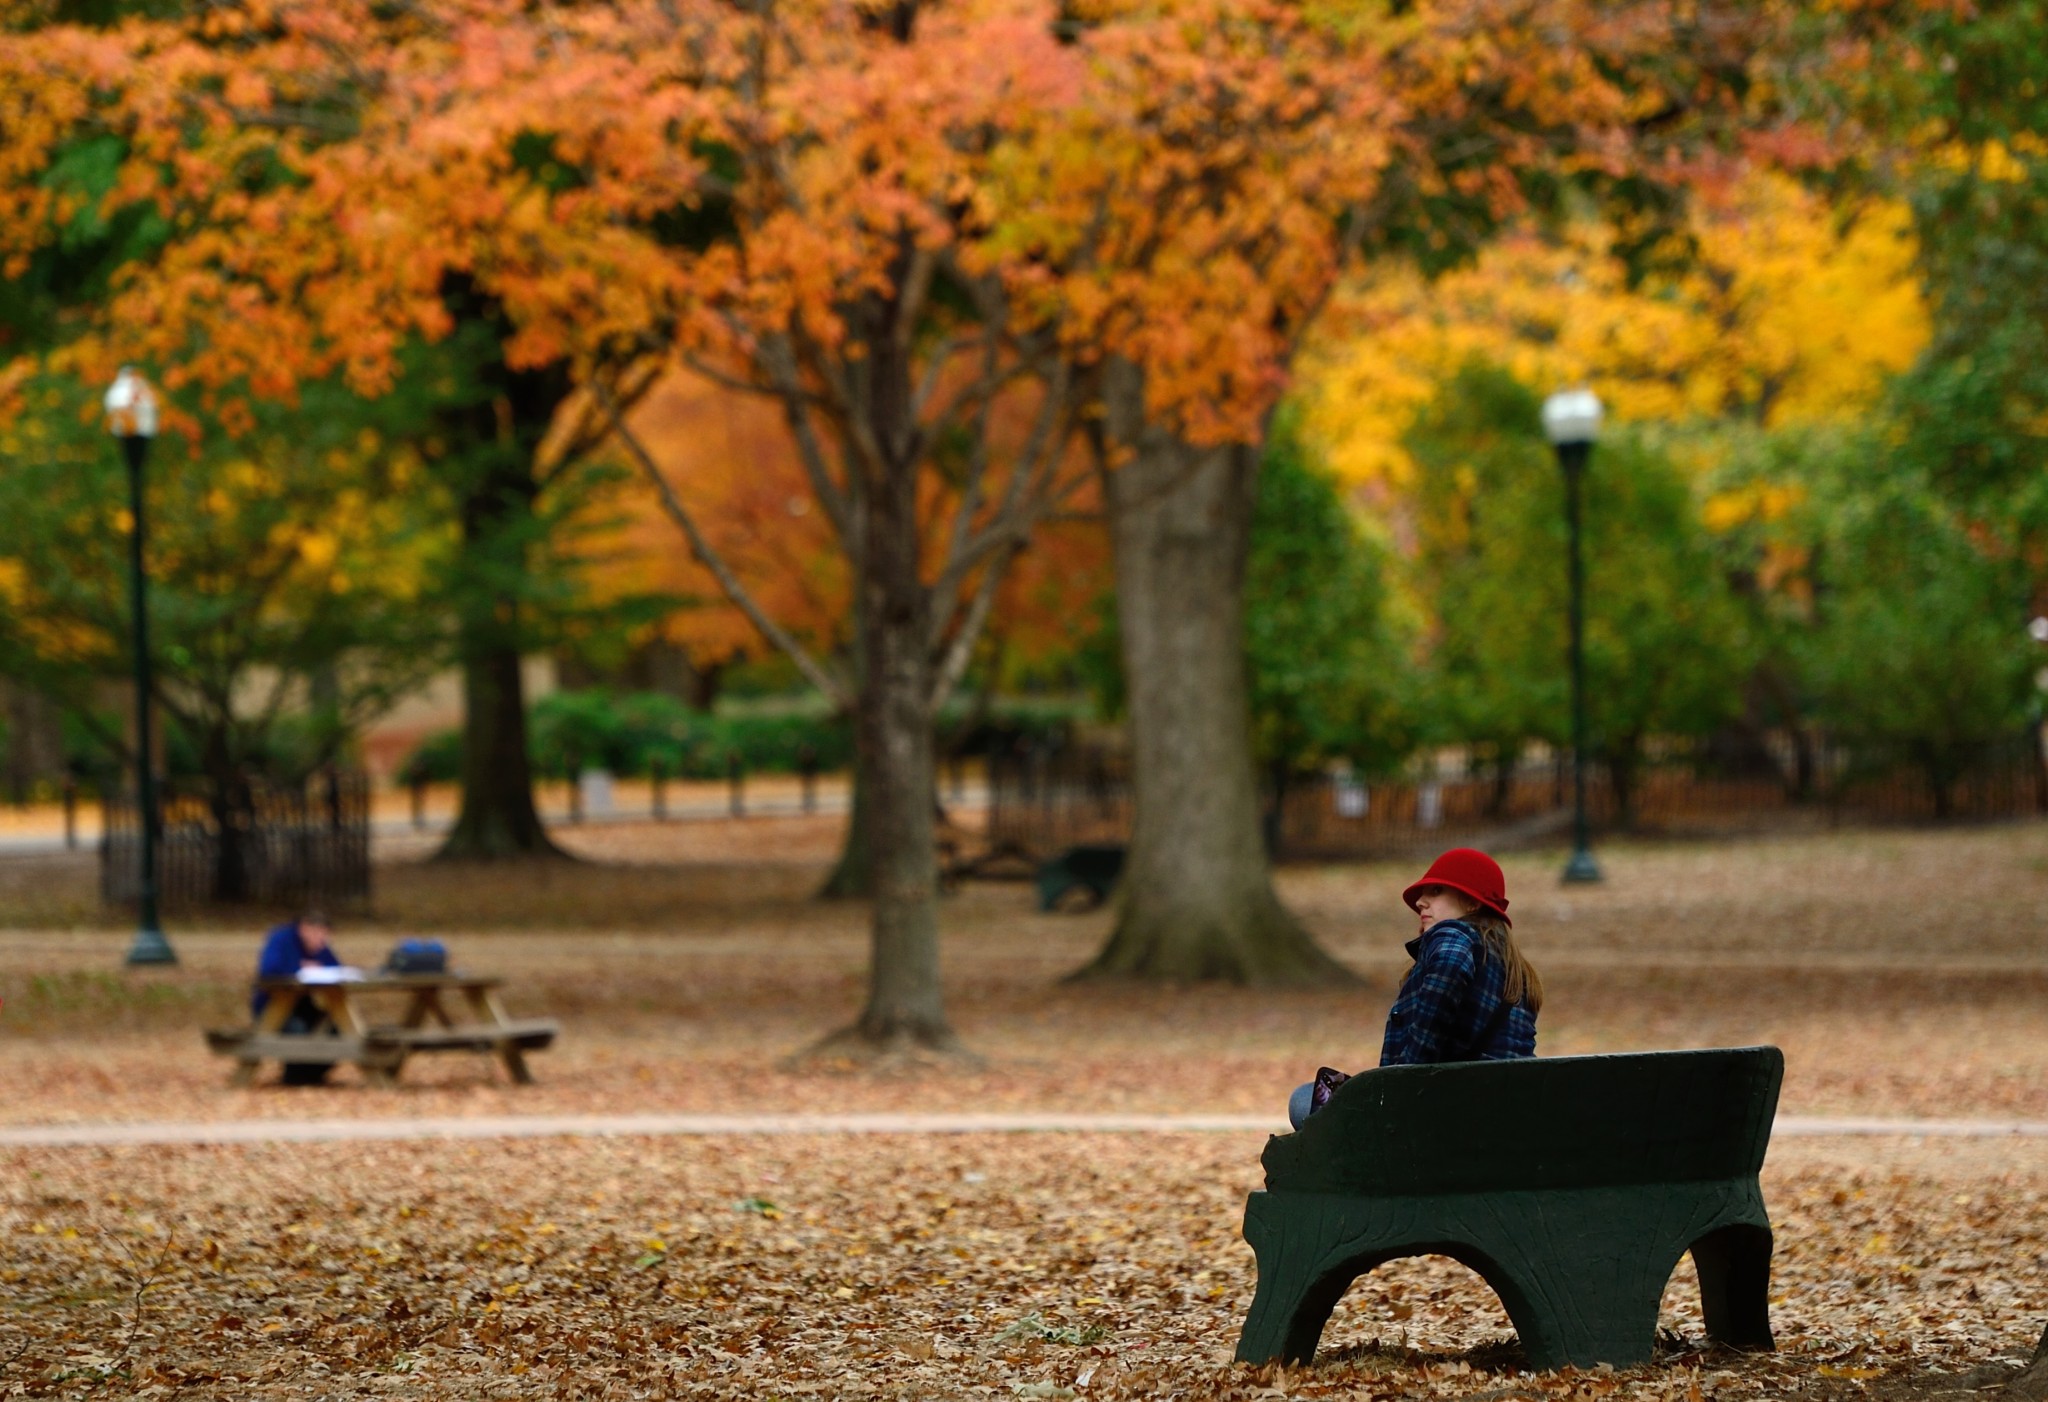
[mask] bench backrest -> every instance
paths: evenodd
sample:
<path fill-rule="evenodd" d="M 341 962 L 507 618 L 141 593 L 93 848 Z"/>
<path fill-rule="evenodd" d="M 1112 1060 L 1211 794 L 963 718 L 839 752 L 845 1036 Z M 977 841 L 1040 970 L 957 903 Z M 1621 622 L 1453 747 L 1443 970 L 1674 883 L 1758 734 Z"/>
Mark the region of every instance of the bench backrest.
<path fill-rule="evenodd" d="M 1271 1138 L 1262 1158 L 1270 1190 L 1370 1195 L 1423 1195 L 1719 1179 L 1755 1174 L 1763 1163 L 1783 1073 L 1781 1050 L 1767 1047 L 1460 1063 L 1376 1069 L 1351 1078 L 1298 1133 Z"/>

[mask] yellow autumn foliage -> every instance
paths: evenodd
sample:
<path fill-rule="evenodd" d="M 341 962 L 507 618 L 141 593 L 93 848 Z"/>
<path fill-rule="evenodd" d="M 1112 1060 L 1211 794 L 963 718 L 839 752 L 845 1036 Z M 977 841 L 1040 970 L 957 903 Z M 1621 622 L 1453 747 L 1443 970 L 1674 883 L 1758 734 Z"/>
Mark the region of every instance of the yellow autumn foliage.
<path fill-rule="evenodd" d="M 1909 213 L 1899 202 L 1870 200 L 1843 210 L 1782 176 L 1755 176 L 1690 219 L 1691 256 L 1678 272 L 1654 276 L 1631 288 L 1611 227 L 1585 222 L 1555 236 L 1530 230 L 1507 236 L 1469 268 L 1429 283 L 1412 269 L 1386 268 L 1345 288 L 1321 342 L 1307 358 L 1303 384 L 1307 426 L 1345 481 L 1402 486 L 1414 471 L 1399 442 L 1414 412 L 1456 366 L 1475 357 L 1495 361 L 1535 388 L 1591 384 L 1618 419 L 1673 421 L 1738 418 L 1768 426 L 1850 417 L 1871 405 L 1889 376 L 1908 366 L 1929 339 L 1928 317 L 1914 269 L 1916 250 Z"/>

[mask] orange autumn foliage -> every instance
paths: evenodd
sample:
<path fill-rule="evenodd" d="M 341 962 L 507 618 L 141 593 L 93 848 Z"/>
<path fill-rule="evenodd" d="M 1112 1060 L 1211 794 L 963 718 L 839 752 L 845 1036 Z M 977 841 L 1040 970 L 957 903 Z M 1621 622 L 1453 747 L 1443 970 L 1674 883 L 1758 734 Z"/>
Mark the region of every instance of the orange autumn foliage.
<path fill-rule="evenodd" d="M 820 653 L 840 652 L 850 645 L 851 591 L 845 558 L 834 549 L 831 529 L 811 496 L 786 426 L 772 405 L 684 373 L 665 378 L 633 414 L 636 431 L 685 490 L 711 542 L 742 576 L 753 595 L 784 625 Z M 597 587 L 622 594 L 661 593 L 677 597 L 682 605 L 649 631 L 704 666 L 763 653 L 756 629 L 721 591 L 715 579 L 685 551 L 645 482 L 634 478 L 614 504 L 626 518 L 603 547 Z M 1088 491 L 1075 497 L 1073 515 L 1041 528 L 1007 571 L 988 626 L 1012 664 L 1040 664 L 1070 652 L 1094 602 L 1108 586 L 1107 543 Z M 942 521 L 958 504 L 947 500 L 933 516 Z M 928 546 L 928 571 L 936 564 L 941 546 Z"/>
<path fill-rule="evenodd" d="M 833 548 L 830 526 L 817 511 L 779 415 L 769 403 L 715 387 L 701 378 L 681 374 L 664 378 L 633 415 L 636 429 L 686 491 L 714 545 L 740 571 L 750 590 L 775 617 L 818 652 L 835 652 L 847 644 L 851 593 L 844 560 Z M 682 649 L 698 665 L 713 665 L 760 651 L 759 632 L 723 594 L 714 578 L 684 550 L 671 523 L 662 517 L 648 484 L 636 477 L 627 484 L 621 504 L 627 515 L 604 581 L 627 592 L 660 591 L 682 599 L 682 606 L 655 627 L 656 636 Z"/>

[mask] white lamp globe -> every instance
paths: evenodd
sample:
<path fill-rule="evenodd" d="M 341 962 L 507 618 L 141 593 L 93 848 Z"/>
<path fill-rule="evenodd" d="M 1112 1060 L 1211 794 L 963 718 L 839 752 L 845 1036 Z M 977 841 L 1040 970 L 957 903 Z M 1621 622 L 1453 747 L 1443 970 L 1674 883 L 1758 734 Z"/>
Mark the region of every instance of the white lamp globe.
<path fill-rule="evenodd" d="M 1558 446 L 1590 443 L 1598 439 L 1603 413 L 1601 402 L 1590 389 L 1580 388 L 1551 394 L 1542 405 L 1542 422 L 1547 437 L 1552 444 Z"/>
<path fill-rule="evenodd" d="M 156 395 L 147 382 L 133 367 L 124 366 L 119 371 L 115 380 L 106 392 L 103 402 L 109 429 L 117 437 L 153 438 L 158 432 L 158 407 Z"/>

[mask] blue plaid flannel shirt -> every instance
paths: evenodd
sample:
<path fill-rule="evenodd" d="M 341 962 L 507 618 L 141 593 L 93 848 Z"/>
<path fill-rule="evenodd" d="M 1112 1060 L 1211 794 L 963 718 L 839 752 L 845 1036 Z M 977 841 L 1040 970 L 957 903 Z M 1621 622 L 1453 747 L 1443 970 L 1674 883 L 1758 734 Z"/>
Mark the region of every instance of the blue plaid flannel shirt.
<path fill-rule="evenodd" d="M 1535 1053 L 1535 1014 L 1520 1003 L 1503 1008 L 1506 965 L 1489 953 L 1479 932 L 1459 919 L 1438 923 L 1405 946 L 1416 962 L 1402 983 L 1387 1020 L 1381 1066 L 1532 1057 Z"/>

